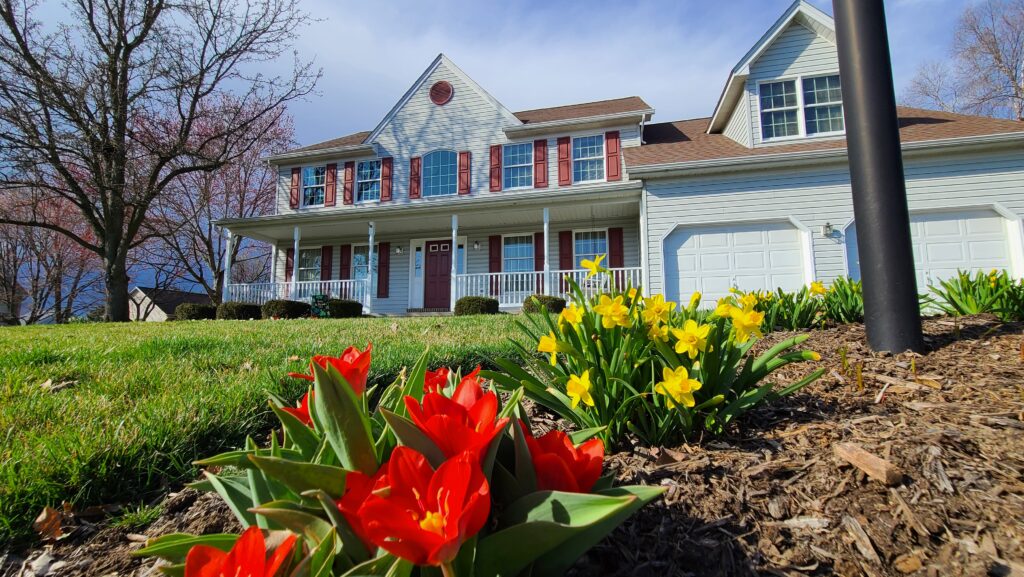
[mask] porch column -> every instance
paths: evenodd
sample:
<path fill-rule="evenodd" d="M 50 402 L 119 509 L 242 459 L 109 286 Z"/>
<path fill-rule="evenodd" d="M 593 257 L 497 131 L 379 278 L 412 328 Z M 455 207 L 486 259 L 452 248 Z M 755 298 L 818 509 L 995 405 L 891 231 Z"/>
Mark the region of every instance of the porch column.
<path fill-rule="evenodd" d="M 232 263 L 232 250 L 234 238 L 230 230 L 225 228 L 226 234 L 226 246 L 224 260 L 224 268 L 222 284 L 222 289 L 221 302 L 227 302 L 231 300 L 229 291 Z"/>
<path fill-rule="evenodd" d="M 291 299 L 297 299 L 297 285 L 299 273 L 300 253 L 300 246 L 301 232 L 299 226 L 295 226 L 293 232 L 293 254 L 294 252 L 292 267 Z"/>
<path fill-rule="evenodd" d="M 368 313 L 372 313 L 372 303 L 375 292 L 377 270 L 373 265 L 374 261 L 375 247 L 375 221 L 369 221 L 368 226 L 368 252 L 367 256 L 368 286 L 364 304 Z"/>
<path fill-rule="evenodd" d="M 648 268 L 648 251 L 649 251 L 647 231 L 646 203 L 642 191 L 642 196 L 639 205 L 639 220 L 640 252 L 641 280 L 643 291 L 650 296 L 650 282 Z M 662 287 L 663 293 L 666 287 Z"/>
<path fill-rule="evenodd" d="M 458 269 L 458 246 L 458 215 L 453 213 L 451 223 L 452 234 L 451 239 L 451 249 L 450 286 L 450 310 L 454 312 L 457 295 L 456 291 L 457 287 L 456 277 Z"/>
<path fill-rule="evenodd" d="M 551 288 L 551 279 L 549 262 L 550 248 L 550 222 L 549 207 L 543 208 L 543 248 L 544 252 L 543 257 L 543 294 L 550 295 L 554 294 Z"/>

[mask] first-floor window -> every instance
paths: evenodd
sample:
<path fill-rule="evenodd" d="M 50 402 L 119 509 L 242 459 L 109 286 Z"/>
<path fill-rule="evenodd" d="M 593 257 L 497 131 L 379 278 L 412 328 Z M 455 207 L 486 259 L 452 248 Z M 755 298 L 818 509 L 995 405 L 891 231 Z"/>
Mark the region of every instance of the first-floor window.
<path fill-rule="evenodd" d="M 316 281 L 320 280 L 321 262 L 321 249 L 304 249 L 299 251 L 299 258 L 298 281 Z"/>
<path fill-rule="evenodd" d="M 356 201 L 359 202 L 380 200 L 381 180 L 381 160 L 358 162 L 356 174 Z"/>
<path fill-rule="evenodd" d="M 378 259 L 377 245 L 373 253 L 372 264 L 369 258 L 369 245 L 353 245 L 352 262 L 352 274 L 351 278 L 357 280 L 364 280 L 370 278 L 371 271 L 376 270 Z"/>
<path fill-rule="evenodd" d="M 324 204 L 326 170 L 326 166 L 312 166 L 302 168 L 302 206 L 306 207 L 311 206 L 319 206 Z"/>
<path fill-rule="evenodd" d="M 528 272 L 534 270 L 534 246 L 533 235 L 504 236 L 503 259 L 503 272 Z"/>
<path fill-rule="evenodd" d="M 583 259 L 594 261 L 599 255 L 606 255 L 608 250 L 607 235 L 607 230 L 596 230 L 592 231 L 580 231 L 574 233 L 574 260 L 576 269 L 581 269 Z M 602 264 L 607 267 L 607 260 Z"/>

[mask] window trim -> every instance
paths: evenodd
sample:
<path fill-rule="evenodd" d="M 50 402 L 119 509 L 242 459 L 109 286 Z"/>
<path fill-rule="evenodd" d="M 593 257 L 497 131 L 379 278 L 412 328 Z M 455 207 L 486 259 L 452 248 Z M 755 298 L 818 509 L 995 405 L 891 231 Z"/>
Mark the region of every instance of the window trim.
<path fill-rule="evenodd" d="M 501 273 L 510 272 L 512 271 L 506 271 L 505 262 L 505 256 L 504 251 L 506 238 L 511 237 L 530 237 L 531 257 L 535 261 L 536 257 L 534 243 L 534 232 L 513 232 L 511 233 L 503 233 L 501 236 L 502 239 L 501 244 L 502 249 L 501 268 Z M 530 271 L 516 271 L 516 274 L 528 272 L 537 272 L 532 270 Z"/>
<path fill-rule="evenodd" d="M 322 255 L 322 246 L 308 246 L 306 247 L 300 246 L 298 252 L 295 256 L 295 264 L 298 265 L 296 268 L 297 273 L 293 281 L 300 282 L 320 282 L 323 268 Z M 302 272 L 305 270 L 314 270 L 313 267 L 309 267 L 305 268 L 301 267 L 302 259 L 301 254 L 304 252 L 319 252 L 321 261 L 316 269 L 317 270 L 316 279 L 309 281 L 298 280 L 302 277 Z M 286 275 L 288 274 L 286 270 Z"/>
<path fill-rule="evenodd" d="M 804 139 L 827 138 L 845 135 L 845 101 L 841 100 L 839 104 L 843 106 L 844 118 L 844 131 L 825 132 L 808 135 L 806 129 L 805 106 L 803 92 L 803 80 L 808 79 L 831 76 L 839 76 L 839 70 L 833 70 L 819 73 L 784 76 L 758 81 L 756 98 L 757 104 L 757 133 L 759 137 L 759 143 L 773 143 L 794 141 Z M 792 136 L 764 138 L 762 117 L 761 96 L 762 86 L 778 82 L 794 81 L 796 86 L 797 106 L 797 118 L 798 134 Z M 787 110 L 791 108 L 784 108 L 776 110 Z"/>
<path fill-rule="evenodd" d="M 306 164 L 300 166 L 299 209 L 312 208 L 321 208 L 326 206 L 326 194 L 327 168 L 327 164 Z M 324 169 L 324 184 L 319 186 L 323 191 L 323 201 L 318 204 L 305 204 L 305 189 L 307 188 L 304 182 L 304 174 L 307 168 L 322 168 Z"/>
<path fill-rule="evenodd" d="M 832 102 L 821 104 L 813 104 L 809 105 L 804 102 L 804 92 L 803 83 L 807 80 L 835 76 L 840 78 L 840 92 L 842 82 L 838 72 L 824 74 L 804 75 L 799 77 L 799 89 L 801 105 L 801 110 L 800 119 L 806 137 L 813 138 L 821 136 L 833 136 L 845 134 L 845 102 L 842 95 L 838 103 Z M 834 106 L 837 104 L 842 108 L 843 129 L 838 131 L 820 132 L 813 134 L 806 134 L 806 111 L 810 108 L 821 108 L 830 106 Z"/>
<path fill-rule="evenodd" d="M 607 165 L 607 141 L 605 133 L 600 132 L 596 133 L 589 133 L 571 136 L 570 141 L 570 174 L 573 185 L 580 184 L 606 183 L 608 174 Z M 576 180 L 574 167 L 576 160 L 594 160 L 595 158 L 591 157 L 579 159 L 574 158 L 574 143 L 576 139 L 592 137 L 594 136 L 600 136 L 602 140 L 602 153 L 601 158 L 603 165 L 603 176 L 601 179 L 585 180 Z"/>
<path fill-rule="evenodd" d="M 605 232 L 606 247 L 609 240 L 609 232 L 610 227 L 597 227 L 595 228 L 590 228 L 572 229 L 573 266 L 575 267 L 577 262 L 576 241 L 576 234 L 586 232 Z M 608 250 L 606 250 L 605 254 L 607 259 Z M 575 268 L 572 270 L 586 270 L 584 269 L 579 269 Z M 605 268 L 609 268 L 606 265 Z"/>
<path fill-rule="evenodd" d="M 501 167 L 502 171 L 502 190 L 522 190 L 534 188 L 535 183 L 534 164 L 534 142 L 509 142 L 501 145 L 502 163 Z M 527 166 L 530 170 L 530 182 L 528 185 L 514 186 L 516 187 L 505 186 L 505 170 L 509 168 L 518 167 L 522 167 Z M 529 152 L 529 161 L 526 165 L 506 165 L 505 161 L 505 148 L 511 146 L 528 146 Z"/>
<path fill-rule="evenodd" d="M 370 159 L 355 160 L 353 190 L 353 200 L 354 204 L 364 204 L 379 203 L 381 200 L 383 181 L 383 166 L 381 158 L 368 158 Z M 379 164 L 378 171 L 378 178 L 374 179 L 364 180 L 359 180 L 359 165 L 368 162 L 376 162 Z M 359 184 L 362 182 L 378 182 L 378 195 L 376 199 L 359 199 Z"/>
<path fill-rule="evenodd" d="M 429 198 L 445 198 L 458 196 L 459 162 L 459 152 L 451 149 L 443 148 L 437 148 L 429 151 L 421 156 L 420 179 L 420 198 L 426 199 Z M 428 156 L 438 152 L 443 152 L 452 153 L 455 158 L 454 183 L 453 192 L 445 194 L 438 194 L 428 195 L 426 184 L 426 160 Z"/>

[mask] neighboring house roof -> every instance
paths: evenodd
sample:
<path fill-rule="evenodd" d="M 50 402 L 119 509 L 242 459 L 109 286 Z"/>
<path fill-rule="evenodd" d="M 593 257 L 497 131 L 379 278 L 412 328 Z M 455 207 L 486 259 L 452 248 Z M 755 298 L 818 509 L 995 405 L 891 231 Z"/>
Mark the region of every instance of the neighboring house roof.
<path fill-rule="evenodd" d="M 362 131 L 326 141 L 287 151 L 288 153 L 311 152 L 321 150 L 361 144 L 365 141 L 366 137 L 370 135 L 370 131 Z"/>
<path fill-rule="evenodd" d="M 134 290 L 138 291 L 148 298 L 158 308 L 168 316 L 173 316 L 177 306 L 184 303 L 203 304 L 211 304 L 212 302 L 207 294 L 176 290 L 146 287 L 136 287 Z"/>
<path fill-rule="evenodd" d="M 651 106 L 638 96 L 629 97 L 592 102 L 515 112 L 514 115 L 524 123 L 533 123 L 548 122 L 631 112 L 645 112 L 651 110 Z"/>
<path fill-rule="evenodd" d="M 765 155 L 846 148 L 846 139 L 842 137 L 829 139 L 804 139 L 796 143 L 747 148 L 724 135 L 707 133 L 710 117 L 672 122 L 651 124 L 644 127 L 644 143 L 641 147 L 624 148 L 625 160 L 628 168 L 654 165 L 753 157 Z M 907 107 L 897 107 L 902 144 L 1011 133 L 1024 133 L 1024 122 L 958 114 Z"/>

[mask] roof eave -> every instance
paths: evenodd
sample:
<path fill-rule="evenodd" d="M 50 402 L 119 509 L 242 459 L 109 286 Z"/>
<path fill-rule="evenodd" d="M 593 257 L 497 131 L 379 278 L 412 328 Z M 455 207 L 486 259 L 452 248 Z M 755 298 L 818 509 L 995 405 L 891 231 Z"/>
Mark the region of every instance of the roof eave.
<path fill-rule="evenodd" d="M 576 129 L 594 128 L 619 125 L 633 122 L 637 123 L 649 121 L 654 113 L 654 109 L 649 108 L 640 110 L 559 120 L 524 124 L 504 127 L 503 130 L 507 136 L 522 136 L 545 133 L 567 128 Z"/>
<path fill-rule="evenodd" d="M 281 164 L 294 161 L 310 161 L 328 158 L 351 157 L 377 153 L 374 144 L 365 144 L 348 145 L 312 150 L 287 152 L 271 156 L 265 157 L 265 161 L 271 164 Z"/>

